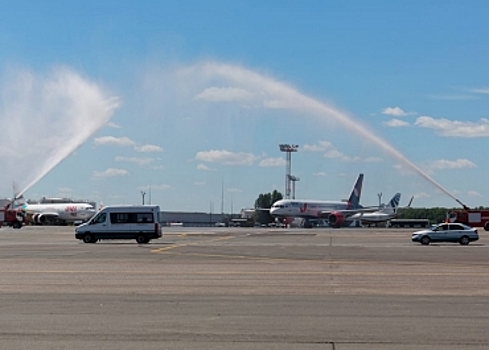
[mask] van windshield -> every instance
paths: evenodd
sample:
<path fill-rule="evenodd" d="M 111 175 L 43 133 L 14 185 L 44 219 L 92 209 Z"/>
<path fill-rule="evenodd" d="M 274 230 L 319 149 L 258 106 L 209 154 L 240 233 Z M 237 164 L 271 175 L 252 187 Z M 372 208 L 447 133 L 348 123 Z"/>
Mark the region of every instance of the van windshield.
<path fill-rule="evenodd" d="M 106 222 L 106 213 L 99 213 L 93 218 L 92 223 L 93 224 L 102 223 Z"/>

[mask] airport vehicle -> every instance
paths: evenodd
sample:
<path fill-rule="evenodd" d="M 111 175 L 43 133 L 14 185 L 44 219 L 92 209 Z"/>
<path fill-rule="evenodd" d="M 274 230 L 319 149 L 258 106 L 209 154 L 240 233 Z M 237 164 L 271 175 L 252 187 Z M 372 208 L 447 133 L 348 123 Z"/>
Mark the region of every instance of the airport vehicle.
<path fill-rule="evenodd" d="M 304 227 L 311 228 L 309 220 L 313 219 L 324 218 L 328 218 L 328 225 L 335 228 L 340 227 L 344 224 L 352 222 L 350 216 L 357 213 L 369 211 L 370 212 L 378 210 L 378 206 L 365 208 L 359 204 L 361 194 L 363 179 L 363 174 L 359 174 L 354 186 L 347 201 L 331 201 L 284 199 L 278 201 L 273 204 L 270 210 L 270 214 L 274 217 L 284 218 L 297 217 L 304 219 Z"/>
<path fill-rule="evenodd" d="M 362 224 L 368 224 L 366 225 L 385 223 L 394 218 L 397 217 L 397 211 L 399 204 L 401 195 L 400 193 L 396 193 L 389 203 L 379 210 L 372 212 L 362 212 L 354 214 L 349 218 L 352 220 L 360 220 Z M 410 203 L 407 205 L 410 206 Z"/>
<path fill-rule="evenodd" d="M 51 224 L 60 223 L 65 224 L 88 220 L 95 215 L 96 211 L 93 205 L 89 203 L 55 203 L 33 204 L 26 203 L 21 207 L 34 224 Z"/>
<path fill-rule="evenodd" d="M 9 226 L 15 229 L 20 229 L 23 225 L 25 221 L 25 213 L 21 210 L 9 209 L 9 205 L 7 205 L 7 206 L 1 209 L 0 210 L 0 227 L 3 226 Z"/>
<path fill-rule="evenodd" d="M 448 213 L 447 221 L 453 223 L 460 223 L 474 227 L 483 227 L 485 231 L 489 231 L 489 210 L 480 209 L 482 210 L 463 208 L 465 209 L 453 210 Z"/>
<path fill-rule="evenodd" d="M 479 239 L 478 233 L 476 229 L 460 223 L 443 223 L 432 226 L 428 229 L 414 232 L 412 235 L 412 242 L 418 242 L 424 245 L 428 245 L 432 242 L 457 242 L 463 245 L 467 245 L 471 242 Z"/>
<path fill-rule="evenodd" d="M 388 227 L 393 227 L 393 228 L 397 227 L 401 228 L 406 227 L 427 227 L 430 225 L 430 221 L 427 219 L 393 219 L 388 222 Z"/>
<path fill-rule="evenodd" d="M 82 240 L 86 243 L 95 243 L 99 240 L 106 239 L 134 239 L 141 244 L 148 243 L 150 240 L 160 238 L 162 234 L 160 222 L 160 207 L 153 205 L 145 205 L 143 206 L 107 206 L 102 209 L 86 223 L 82 224 L 75 229 L 75 238 Z"/>

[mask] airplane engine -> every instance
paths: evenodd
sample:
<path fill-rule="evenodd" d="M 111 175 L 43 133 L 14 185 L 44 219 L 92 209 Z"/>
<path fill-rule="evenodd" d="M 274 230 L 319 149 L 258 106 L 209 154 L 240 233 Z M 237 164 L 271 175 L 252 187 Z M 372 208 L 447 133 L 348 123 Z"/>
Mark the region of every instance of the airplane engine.
<path fill-rule="evenodd" d="M 35 224 L 44 224 L 46 221 L 46 217 L 44 215 L 40 214 L 37 214 L 33 216 L 33 220 Z"/>
<path fill-rule="evenodd" d="M 340 212 L 332 212 L 328 217 L 328 223 L 330 227 L 332 227 L 336 228 L 340 227 L 343 222 L 346 221 L 343 219 L 345 219 L 344 215 Z"/>

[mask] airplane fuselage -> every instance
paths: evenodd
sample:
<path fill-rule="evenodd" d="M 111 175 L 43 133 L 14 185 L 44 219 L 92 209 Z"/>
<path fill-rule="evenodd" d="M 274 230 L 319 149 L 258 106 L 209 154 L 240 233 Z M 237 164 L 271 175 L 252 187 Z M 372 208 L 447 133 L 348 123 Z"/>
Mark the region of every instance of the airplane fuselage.
<path fill-rule="evenodd" d="M 275 202 L 270 210 L 270 215 L 277 217 L 293 217 L 314 218 L 318 218 L 322 216 L 322 213 L 333 212 L 339 210 L 346 210 L 351 208 L 351 206 L 348 202 L 332 201 L 304 200 L 280 200 Z"/>
<path fill-rule="evenodd" d="M 96 212 L 95 208 L 91 205 L 86 203 L 65 203 L 61 204 L 25 204 L 22 209 L 28 214 L 38 218 L 43 217 L 66 222 L 85 221 L 91 218 Z"/>

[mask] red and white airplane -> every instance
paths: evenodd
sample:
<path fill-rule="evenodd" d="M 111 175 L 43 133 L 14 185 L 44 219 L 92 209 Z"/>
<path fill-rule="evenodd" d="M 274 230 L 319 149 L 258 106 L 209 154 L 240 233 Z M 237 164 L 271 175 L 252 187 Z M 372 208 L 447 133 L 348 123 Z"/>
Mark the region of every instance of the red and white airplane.
<path fill-rule="evenodd" d="M 322 218 L 327 219 L 329 226 L 334 227 L 339 227 L 351 221 L 349 217 L 357 213 L 379 210 L 379 206 L 373 207 L 363 207 L 359 204 L 361 193 L 364 174 L 359 174 L 354 186 L 347 201 L 327 201 L 315 200 L 285 199 L 275 202 L 270 209 L 270 213 L 273 217 L 286 218 L 303 218 L 305 221 L 304 226 L 310 228 L 309 220 Z"/>
<path fill-rule="evenodd" d="M 96 210 L 92 204 L 88 203 L 57 203 L 31 204 L 26 203 L 21 207 L 28 216 L 32 216 L 32 220 L 37 224 L 43 224 L 55 221 L 65 223 L 72 223 L 80 221 L 88 221 L 96 212 Z"/>

